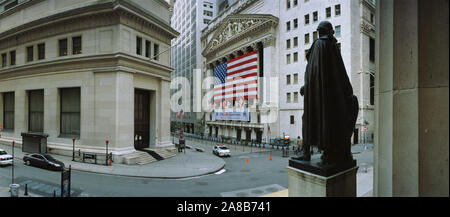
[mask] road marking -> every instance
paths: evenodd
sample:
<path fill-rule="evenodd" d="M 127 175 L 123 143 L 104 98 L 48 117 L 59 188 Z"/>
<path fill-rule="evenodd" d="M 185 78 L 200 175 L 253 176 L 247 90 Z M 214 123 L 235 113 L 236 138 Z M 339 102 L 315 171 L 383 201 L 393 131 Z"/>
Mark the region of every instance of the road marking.
<path fill-rule="evenodd" d="M 223 169 L 219 171 L 215 173 L 215 174 L 219 175 L 225 172 L 227 170 Z"/>

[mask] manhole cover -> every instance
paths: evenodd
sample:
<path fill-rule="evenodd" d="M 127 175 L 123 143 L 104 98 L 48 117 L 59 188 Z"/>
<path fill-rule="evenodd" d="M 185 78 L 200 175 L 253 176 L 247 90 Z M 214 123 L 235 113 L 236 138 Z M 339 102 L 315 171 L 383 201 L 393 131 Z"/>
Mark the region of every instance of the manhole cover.
<path fill-rule="evenodd" d="M 205 186 L 208 185 L 208 182 L 196 182 L 197 185 Z"/>
<path fill-rule="evenodd" d="M 251 193 L 254 194 L 261 194 L 264 192 L 261 190 L 252 190 Z"/>
<path fill-rule="evenodd" d="M 249 194 L 248 193 L 240 192 L 242 193 L 237 193 L 236 196 L 239 197 L 248 197 Z"/>
<path fill-rule="evenodd" d="M 274 187 L 272 187 L 264 189 L 268 192 L 274 192 L 278 191 L 278 189 Z"/>

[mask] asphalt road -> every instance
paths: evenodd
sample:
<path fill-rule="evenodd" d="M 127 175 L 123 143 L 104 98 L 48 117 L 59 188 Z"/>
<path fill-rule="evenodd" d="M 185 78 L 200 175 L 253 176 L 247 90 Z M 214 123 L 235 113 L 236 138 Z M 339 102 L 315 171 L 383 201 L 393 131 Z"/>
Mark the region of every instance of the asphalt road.
<path fill-rule="evenodd" d="M 169 179 L 160 179 L 125 177 L 82 172 L 72 170 L 72 195 L 86 197 L 189 197 L 258 196 L 286 189 L 288 185 L 288 178 L 286 168 L 289 158 L 283 157 L 280 150 L 274 150 L 270 152 L 260 152 L 248 153 L 237 151 L 233 153 L 233 147 L 231 147 L 232 157 L 223 158 L 226 162 L 225 170 L 218 172 L 221 174 L 212 174 L 199 177 L 175 180 Z M 53 190 L 58 196 L 61 177 L 61 173 L 23 165 L 21 160 L 15 159 L 15 183 L 22 183 L 20 193 L 24 193 L 24 184 L 27 183 L 31 193 L 41 196 L 53 196 Z M 365 163 L 371 166 L 371 150 L 359 145 L 352 148 L 355 157 L 359 163 Z M 11 182 L 11 166 L 0 167 L 0 187 L 7 187 Z"/>
<path fill-rule="evenodd" d="M 184 197 L 218 197 L 223 196 L 222 193 L 251 189 L 258 187 L 265 187 L 266 191 L 259 190 L 253 191 L 255 194 L 247 193 L 247 196 L 256 196 L 280 190 L 287 188 L 287 177 L 286 166 L 289 159 L 275 156 L 270 161 L 268 153 L 243 153 L 223 159 L 226 161 L 225 171 L 220 171 L 221 174 L 213 174 L 200 177 L 177 180 L 125 177 L 105 175 L 75 171 L 72 171 L 72 195 L 76 196 L 129 197 L 175 197 L 179 196 Z M 15 183 L 22 183 L 21 188 L 22 195 L 24 191 L 24 184 L 28 183 L 28 190 L 33 193 L 42 196 L 53 196 L 53 190 L 59 195 L 58 189 L 61 178 L 60 172 L 55 172 L 24 165 L 21 161 L 16 159 L 15 168 Z M 0 168 L 0 186 L 7 187 L 11 182 L 11 166 Z M 244 192 L 238 195 L 246 195 Z"/>

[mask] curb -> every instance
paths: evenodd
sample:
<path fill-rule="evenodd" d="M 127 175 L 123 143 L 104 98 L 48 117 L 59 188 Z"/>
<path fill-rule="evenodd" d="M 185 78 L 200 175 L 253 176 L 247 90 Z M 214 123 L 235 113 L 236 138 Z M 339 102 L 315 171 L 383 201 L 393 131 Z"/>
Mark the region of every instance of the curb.
<path fill-rule="evenodd" d="M 72 167 L 72 170 L 80 171 L 84 172 L 100 174 L 104 175 L 117 176 L 127 177 L 140 178 L 147 178 L 160 179 L 173 180 L 182 179 L 199 177 L 207 175 L 213 174 L 221 170 L 225 167 L 225 164 L 222 165 L 222 166 L 217 169 L 215 169 L 212 171 L 201 174 L 190 176 L 169 177 L 147 176 L 143 176 L 129 175 L 110 173 L 100 172 L 88 170 L 85 170 L 77 168 Z"/>

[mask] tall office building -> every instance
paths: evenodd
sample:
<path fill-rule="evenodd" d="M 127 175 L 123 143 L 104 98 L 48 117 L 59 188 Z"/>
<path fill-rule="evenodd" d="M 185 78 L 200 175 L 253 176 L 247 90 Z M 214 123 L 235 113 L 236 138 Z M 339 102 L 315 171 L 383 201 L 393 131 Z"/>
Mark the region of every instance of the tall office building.
<path fill-rule="evenodd" d="M 257 87 L 258 93 L 257 99 L 246 99 L 245 103 L 250 108 L 248 118 L 237 120 L 217 118 L 215 112 L 206 112 L 207 127 L 206 132 L 211 136 L 222 136 L 248 140 L 253 139 L 258 140 L 288 135 L 292 138 L 302 137 L 303 98 L 300 94 L 300 89 L 304 84 L 304 75 L 307 63 L 305 57 L 306 52 L 318 37 L 317 28 L 320 21 L 328 20 L 333 24 L 346 69 L 353 86 L 354 92 L 360 103 L 360 110 L 355 133 L 354 142 L 359 142 L 362 134 L 371 139 L 374 125 L 373 120 L 373 88 L 375 68 L 374 62 L 375 14 L 375 3 L 370 0 L 357 1 L 345 0 L 328 1 L 324 0 L 236 0 L 227 8 L 223 8 L 216 18 L 202 31 L 203 53 L 206 60 L 204 66 L 207 75 L 214 76 L 217 66 L 255 51 L 258 51 L 258 72 L 259 78 Z M 266 124 L 263 116 L 266 111 L 262 105 L 269 102 L 276 106 L 277 121 Z M 363 122 L 368 123 L 367 133 L 361 133 Z M 220 7 L 228 1 L 219 1 Z"/>
<path fill-rule="evenodd" d="M 180 99 L 178 103 L 183 106 L 179 107 L 172 105 L 171 118 L 173 128 L 176 122 L 181 122 L 184 132 L 193 133 L 198 122 L 202 115 L 200 111 L 195 111 L 195 106 L 196 100 L 194 96 L 195 91 L 194 86 L 200 86 L 194 81 L 196 69 L 200 77 L 203 58 L 201 54 L 200 33 L 203 28 L 216 16 L 216 0 L 174 0 L 173 5 L 173 14 L 171 18 L 171 25 L 176 31 L 180 32 L 180 36 L 172 41 L 171 65 L 174 70 L 172 74 L 172 85 L 178 81 L 183 83 L 184 87 L 189 89 L 171 89 L 171 96 Z M 181 112 L 184 112 L 183 118 L 181 118 Z M 188 81 L 189 85 L 186 84 Z"/>

